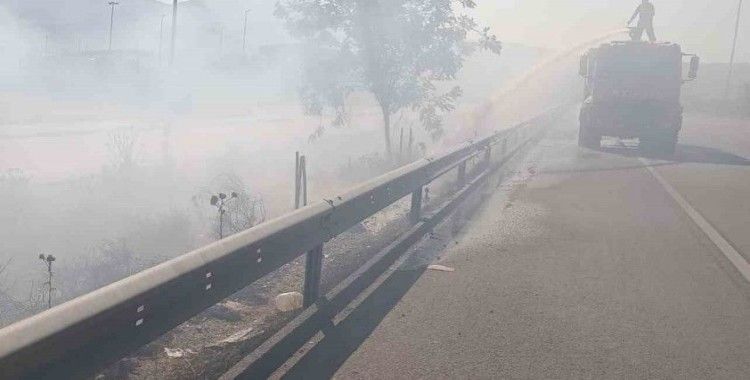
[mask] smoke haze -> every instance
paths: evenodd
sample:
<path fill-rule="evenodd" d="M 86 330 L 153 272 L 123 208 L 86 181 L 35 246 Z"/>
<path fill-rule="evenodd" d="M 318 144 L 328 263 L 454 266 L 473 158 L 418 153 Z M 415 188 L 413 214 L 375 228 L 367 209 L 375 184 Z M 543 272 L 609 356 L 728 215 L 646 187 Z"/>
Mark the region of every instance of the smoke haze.
<path fill-rule="evenodd" d="M 259 0 L 180 1 L 174 65 L 170 65 L 171 13 L 170 1 L 122 0 L 115 8 L 111 53 L 107 51 L 111 7 L 99 0 L 5 0 L 0 6 L 0 236 L 0 266 L 11 260 L 10 278 L 0 278 L 0 290 L 25 303 L 44 278 L 37 256 L 41 251 L 58 256 L 60 282 L 58 301 L 67 299 L 216 239 L 216 224 L 208 200 L 215 192 L 241 191 L 245 207 L 240 229 L 291 210 L 294 151 L 302 151 L 310 161 L 311 199 L 319 199 L 392 168 L 382 164 L 381 121 L 371 95 L 355 94 L 349 103 L 351 122 L 347 127 L 329 129 L 322 137 L 311 139 L 324 120 L 305 114 L 298 97 L 303 59 L 302 46 L 285 31 L 282 22 L 274 16 L 274 2 Z M 408 113 L 393 126 L 393 141 L 400 131 L 414 130 L 415 159 L 525 119 L 545 109 L 581 97 L 573 46 L 623 26 L 638 3 L 634 1 L 480 0 L 472 13 L 480 23 L 488 24 L 504 44 L 501 57 L 479 52 L 465 62 L 456 80 L 439 84 L 447 88 L 458 84 L 465 90 L 454 113 L 445 118 L 446 138 L 435 142 L 420 125 L 418 117 Z M 727 62 L 735 2 L 657 1 L 657 32 L 661 38 L 681 42 L 688 51 L 699 53 L 706 61 Z M 743 20 L 737 61 L 750 61 L 745 36 L 750 35 L 750 20 Z M 716 96 L 721 86 L 708 86 L 709 91 L 692 90 L 704 100 Z M 712 66 L 710 83 L 720 82 L 726 67 Z M 738 82 L 750 80 L 748 66 L 738 65 Z M 247 32 L 243 51 L 244 14 L 247 9 Z M 95 271 L 99 277 L 84 281 L 81 276 Z"/>
<path fill-rule="evenodd" d="M 479 2 L 478 11 L 506 41 L 512 41 L 529 45 L 557 49 L 624 26 L 640 1 L 636 0 L 496 0 Z M 729 58 L 738 2 L 734 0 L 715 1 L 693 0 L 653 0 L 656 10 L 655 25 L 658 39 L 682 43 L 685 50 L 700 53 L 706 62 L 727 62 Z M 737 61 L 750 61 L 750 49 L 742 48 L 750 43 L 747 39 L 750 34 L 750 12 L 744 11 L 739 34 Z"/>

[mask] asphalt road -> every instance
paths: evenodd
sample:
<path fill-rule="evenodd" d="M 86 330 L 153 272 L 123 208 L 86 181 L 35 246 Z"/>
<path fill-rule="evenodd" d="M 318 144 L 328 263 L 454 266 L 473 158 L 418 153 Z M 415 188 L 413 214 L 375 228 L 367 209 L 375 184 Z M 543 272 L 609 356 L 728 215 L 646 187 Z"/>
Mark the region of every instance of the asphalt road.
<path fill-rule="evenodd" d="M 708 121 L 688 115 L 682 143 L 673 161 L 642 157 L 626 143 L 608 140 L 600 151 L 577 148 L 575 117 L 566 118 L 528 153 L 511 185 L 499 187 L 456 237 L 439 254 L 438 263 L 455 269 L 455 273 L 425 270 L 424 265 L 402 265 L 352 313 L 328 329 L 320 342 L 308 350 L 284 375 L 290 378 L 746 378 L 750 372 L 750 285 L 706 232 L 647 167 L 659 175 L 744 258 L 750 253 L 750 162 L 750 142 L 746 137 L 750 123 L 735 123 L 726 130 L 709 128 Z"/>

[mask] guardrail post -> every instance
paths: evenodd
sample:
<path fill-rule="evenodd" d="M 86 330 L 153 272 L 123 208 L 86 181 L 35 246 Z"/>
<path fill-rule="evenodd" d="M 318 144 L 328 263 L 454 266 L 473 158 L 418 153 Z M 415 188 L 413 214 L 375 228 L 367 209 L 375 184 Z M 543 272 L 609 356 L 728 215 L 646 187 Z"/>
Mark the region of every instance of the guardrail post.
<path fill-rule="evenodd" d="M 458 183 L 459 187 L 461 187 L 465 186 L 466 182 L 466 161 L 462 161 L 458 166 Z"/>
<path fill-rule="evenodd" d="M 306 253 L 306 261 L 303 296 L 303 305 L 305 308 L 311 306 L 319 297 L 321 277 L 323 256 L 323 244 Z"/>
<path fill-rule="evenodd" d="M 412 223 L 416 223 L 420 220 L 421 216 L 422 201 L 423 195 L 423 187 L 421 186 L 412 193 L 411 202 L 411 208 L 409 216 Z"/>

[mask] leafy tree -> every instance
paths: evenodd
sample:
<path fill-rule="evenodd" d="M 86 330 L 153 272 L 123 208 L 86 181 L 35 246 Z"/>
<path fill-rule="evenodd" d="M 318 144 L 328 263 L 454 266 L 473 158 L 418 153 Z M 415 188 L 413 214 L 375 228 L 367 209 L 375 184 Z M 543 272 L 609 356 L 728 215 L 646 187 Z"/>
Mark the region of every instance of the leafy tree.
<path fill-rule="evenodd" d="M 465 58 L 479 47 L 500 54 L 501 44 L 488 28 L 478 26 L 476 20 L 462 12 L 475 7 L 474 0 L 278 0 L 276 15 L 284 20 L 289 31 L 304 43 L 307 50 L 304 71 L 305 82 L 301 89 L 301 98 L 308 114 L 321 115 L 328 110 L 333 110 L 333 126 L 347 123 L 346 100 L 352 93 L 364 91 L 373 95 L 382 113 L 386 152 L 391 155 L 391 119 L 394 114 L 403 110 L 411 110 L 417 113 L 420 121 L 433 138 L 438 138 L 442 132 L 442 115 L 454 109 L 456 100 L 463 94 L 459 86 L 440 93 L 435 82 L 454 79 L 462 67 Z M 478 35 L 478 41 L 469 42 L 470 35 Z"/>

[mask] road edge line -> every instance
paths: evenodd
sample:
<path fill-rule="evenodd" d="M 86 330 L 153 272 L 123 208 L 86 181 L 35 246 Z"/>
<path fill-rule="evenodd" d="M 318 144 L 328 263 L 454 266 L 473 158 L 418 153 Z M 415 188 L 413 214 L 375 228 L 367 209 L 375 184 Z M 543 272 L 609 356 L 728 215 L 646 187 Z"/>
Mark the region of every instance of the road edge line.
<path fill-rule="evenodd" d="M 750 282 L 750 265 L 744 257 L 733 247 L 731 243 L 722 236 L 720 232 L 715 229 L 685 198 L 654 169 L 651 167 L 651 163 L 645 159 L 639 158 L 649 172 L 666 191 L 672 198 L 686 213 L 723 254 L 734 266 L 745 279 L 746 281 Z"/>

